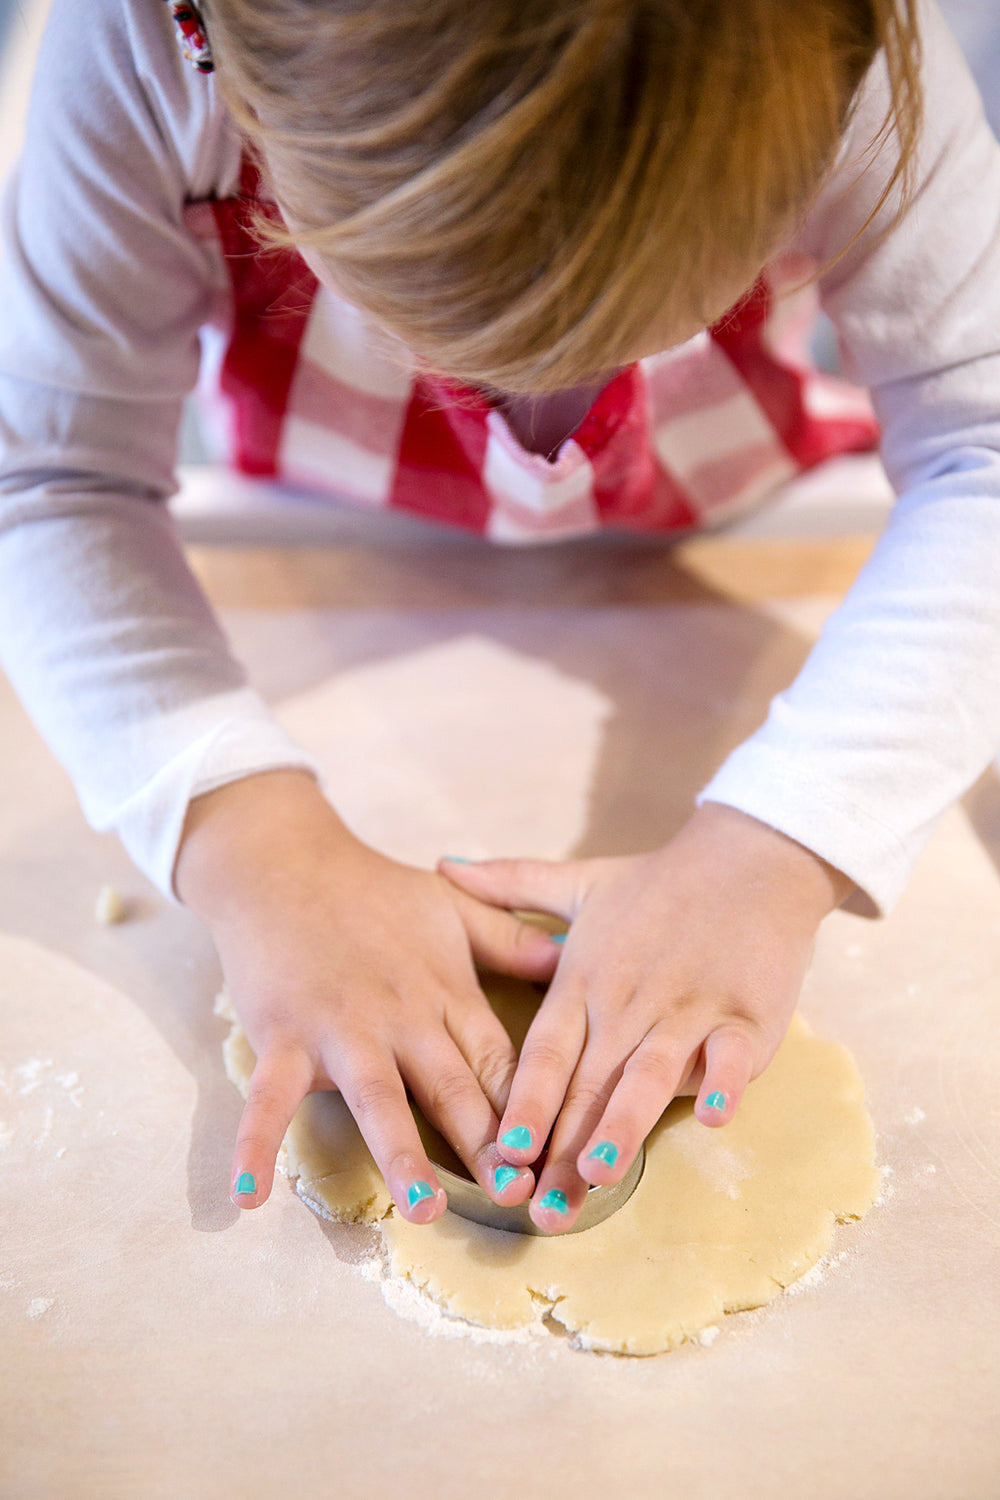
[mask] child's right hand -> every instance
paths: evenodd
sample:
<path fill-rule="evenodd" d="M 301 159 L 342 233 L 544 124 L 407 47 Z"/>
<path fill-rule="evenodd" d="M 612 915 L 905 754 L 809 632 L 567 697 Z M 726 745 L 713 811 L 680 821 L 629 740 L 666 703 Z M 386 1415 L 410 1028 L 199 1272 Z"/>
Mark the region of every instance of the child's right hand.
<path fill-rule="evenodd" d="M 474 963 L 541 982 L 552 978 L 560 951 L 545 933 L 467 895 L 435 873 L 399 864 L 365 846 L 345 828 L 308 773 L 279 770 L 246 778 L 199 797 L 191 805 L 175 870 L 180 898 L 207 922 L 215 941 L 229 990 L 257 1059 L 236 1143 L 232 1181 L 233 1200 L 242 1208 L 258 1207 L 270 1194 L 278 1148 L 294 1112 L 308 1091 L 340 1089 L 403 1217 L 424 1224 L 438 1217 L 447 1203 L 421 1142 L 406 1097 L 406 1088 L 492 1198 L 509 1206 L 528 1200 L 535 1184 L 526 1168 L 497 1193 L 493 1174 L 506 1165 L 496 1147 L 498 1124 L 516 1066 L 515 1049 L 478 985 Z M 237 1192 L 244 1173 L 253 1177 L 253 1192 Z"/>

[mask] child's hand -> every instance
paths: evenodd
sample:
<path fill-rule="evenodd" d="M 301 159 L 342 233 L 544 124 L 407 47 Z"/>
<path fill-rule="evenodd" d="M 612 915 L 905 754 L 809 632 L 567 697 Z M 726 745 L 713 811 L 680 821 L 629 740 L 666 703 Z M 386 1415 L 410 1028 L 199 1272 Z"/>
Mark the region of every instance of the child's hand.
<path fill-rule="evenodd" d="M 291 1117 L 308 1091 L 340 1089 L 402 1214 L 413 1222 L 428 1223 L 444 1211 L 445 1199 L 419 1138 L 406 1097 L 406 1087 L 494 1200 L 510 1205 L 526 1201 L 535 1183 L 529 1169 L 512 1174 L 494 1143 L 517 1055 L 479 987 L 473 961 L 526 978 L 548 980 L 560 951 L 544 933 L 462 893 L 439 875 L 398 864 L 363 845 L 348 832 L 307 774 L 292 771 L 253 776 L 196 799 L 189 813 L 176 872 L 178 894 L 206 920 L 214 936 L 231 996 L 258 1059 L 238 1134 L 232 1181 L 233 1200 L 246 1209 L 263 1203 L 271 1190 L 276 1154 Z M 493 1175 L 502 1167 L 500 1192 Z"/>
<path fill-rule="evenodd" d="M 796 1004 L 819 923 L 851 890 L 851 881 L 798 844 L 756 820 L 724 805 L 705 804 L 666 848 L 644 855 L 552 864 L 538 861 L 442 862 L 439 868 L 462 890 L 502 907 L 547 912 L 572 924 L 554 981 L 526 1038 L 500 1127 L 500 1149 L 513 1165 L 535 1162 L 553 1132 L 530 1212 L 538 1226 L 554 1232 L 571 1226 L 590 1184 L 614 1183 L 624 1175 L 649 1131 L 675 1094 L 697 1093 L 696 1115 L 706 1125 L 723 1125 L 732 1118 L 747 1084 L 765 1069 L 783 1038 Z"/>

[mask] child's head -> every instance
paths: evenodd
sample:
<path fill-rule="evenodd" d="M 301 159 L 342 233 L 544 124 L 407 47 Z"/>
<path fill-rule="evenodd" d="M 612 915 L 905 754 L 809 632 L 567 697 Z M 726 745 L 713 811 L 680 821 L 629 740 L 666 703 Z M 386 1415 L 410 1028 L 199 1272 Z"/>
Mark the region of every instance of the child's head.
<path fill-rule="evenodd" d="M 880 48 L 885 49 L 904 166 L 914 143 L 919 110 L 915 0 L 211 0 L 209 19 L 222 89 L 267 163 L 268 178 L 298 241 L 325 269 L 332 284 L 441 371 L 470 384 L 532 394 L 578 385 L 655 347 L 667 347 L 712 322 L 746 289 L 813 196 L 835 155 L 857 87 Z"/>

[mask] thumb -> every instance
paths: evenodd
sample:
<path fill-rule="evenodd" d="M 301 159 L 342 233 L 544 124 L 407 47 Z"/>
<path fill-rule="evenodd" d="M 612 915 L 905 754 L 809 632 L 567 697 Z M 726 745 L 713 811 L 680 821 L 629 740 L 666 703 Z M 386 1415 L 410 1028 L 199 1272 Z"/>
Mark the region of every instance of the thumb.
<path fill-rule="evenodd" d="M 456 899 L 473 958 L 479 967 L 531 981 L 547 983 L 553 978 L 563 949 L 561 941 L 554 940 L 548 931 L 536 923 L 520 919 L 510 912 L 496 908 L 475 899 L 465 892 L 457 892 Z"/>
<path fill-rule="evenodd" d="M 437 868 L 450 882 L 483 902 L 508 909 L 545 913 L 570 923 L 578 911 L 590 882 L 587 875 L 592 861 L 494 860 L 472 862 L 451 858 L 440 860 Z"/>

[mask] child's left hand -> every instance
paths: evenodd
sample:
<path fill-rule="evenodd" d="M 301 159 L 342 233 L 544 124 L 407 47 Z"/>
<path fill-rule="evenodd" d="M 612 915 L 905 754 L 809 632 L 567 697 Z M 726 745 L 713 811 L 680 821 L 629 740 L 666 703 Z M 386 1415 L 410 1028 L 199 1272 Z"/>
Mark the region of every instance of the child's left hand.
<path fill-rule="evenodd" d="M 557 863 L 538 861 L 441 862 L 439 870 L 468 893 L 493 905 L 552 914 L 572 924 L 557 972 L 526 1038 L 499 1131 L 499 1151 L 518 1167 L 536 1160 L 552 1136 L 532 1201 L 531 1215 L 540 1228 L 554 1233 L 571 1227 L 590 1184 L 614 1183 L 624 1175 L 648 1133 L 676 1094 L 697 1094 L 696 1115 L 707 1126 L 731 1121 L 747 1084 L 766 1068 L 785 1034 L 797 1002 L 819 923 L 853 888 L 849 879 L 793 840 L 732 807 L 705 803 L 668 845 L 650 854 Z"/>

